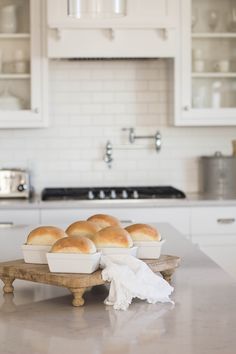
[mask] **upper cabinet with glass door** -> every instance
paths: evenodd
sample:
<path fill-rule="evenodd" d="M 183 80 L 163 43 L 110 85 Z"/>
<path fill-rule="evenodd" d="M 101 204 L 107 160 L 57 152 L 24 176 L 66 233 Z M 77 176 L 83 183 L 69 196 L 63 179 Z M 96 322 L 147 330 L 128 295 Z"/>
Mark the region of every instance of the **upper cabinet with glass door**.
<path fill-rule="evenodd" d="M 43 1 L 39 0 L 0 0 L 0 128 L 6 128 L 41 127 L 46 125 L 47 117 L 47 110 L 46 75 L 47 62 L 44 56 L 43 45 L 43 26 L 42 21 Z"/>
<path fill-rule="evenodd" d="M 180 35 L 181 45 L 180 68 L 179 72 L 177 76 L 180 83 L 179 97 L 180 107 L 178 107 L 176 117 L 175 125 L 236 125 L 236 0 L 183 0 L 181 12 L 181 27 Z"/>

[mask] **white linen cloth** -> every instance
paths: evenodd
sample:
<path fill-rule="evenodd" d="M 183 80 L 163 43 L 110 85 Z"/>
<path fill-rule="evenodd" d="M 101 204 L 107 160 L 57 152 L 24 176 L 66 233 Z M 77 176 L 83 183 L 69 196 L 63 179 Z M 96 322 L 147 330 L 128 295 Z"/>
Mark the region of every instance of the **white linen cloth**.
<path fill-rule="evenodd" d="M 147 300 L 148 303 L 154 304 L 158 302 L 169 302 L 173 304 L 174 302 L 170 300 L 169 295 L 173 292 L 174 288 L 166 281 L 151 270 L 146 263 L 130 255 L 117 255 L 101 256 L 100 266 L 102 269 L 102 279 L 111 283 L 108 297 L 103 301 L 107 305 L 112 305 L 115 310 L 127 310 L 132 301 L 133 298 L 138 298 L 143 300 Z"/>

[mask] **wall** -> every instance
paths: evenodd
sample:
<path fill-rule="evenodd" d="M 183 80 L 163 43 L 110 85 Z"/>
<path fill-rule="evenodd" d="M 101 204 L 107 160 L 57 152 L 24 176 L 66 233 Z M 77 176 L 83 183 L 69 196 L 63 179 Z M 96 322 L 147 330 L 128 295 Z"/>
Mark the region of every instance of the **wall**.
<path fill-rule="evenodd" d="M 168 126 L 170 100 L 169 95 L 172 83 L 167 79 L 168 75 L 167 64 L 166 60 L 114 60 L 110 61 L 93 60 L 89 61 L 51 61 L 50 66 L 50 127 L 46 129 L 12 130 L 0 130 L 0 160 L 1 167 L 29 167 L 33 172 L 33 183 L 37 191 L 47 186 L 61 186 L 138 185 L 171 184 L 186 191 L 198 191 L 198 160 L 200 155 L 213 154 L 217 149 L 226 154 L 231 153 L 231 140 L 236 138 L 236 128 L 229 127 L 203 128 L 177 128 Z M 128 134 L 121 128 L 135 126 L 137 134 L 154 134 L 159 128 L 163 137 L 163 147 L 160 153 L 156 153 L 152 141 L 140 141 L 134 147 L 128 143 Z M 114 144 L 114 163 L 110 171 L 103 161 L 104 148 L 108 139 Z"/>

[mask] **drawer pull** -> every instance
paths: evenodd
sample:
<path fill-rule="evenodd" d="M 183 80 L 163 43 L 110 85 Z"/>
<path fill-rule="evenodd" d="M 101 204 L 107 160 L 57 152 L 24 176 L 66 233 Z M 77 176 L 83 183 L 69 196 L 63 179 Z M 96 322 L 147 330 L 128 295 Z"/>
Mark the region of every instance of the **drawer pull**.
<path fill-rule="evenodd" d="M 121 223 L 126 223 L 124 224 L 129 223 L 134 223 L 134 220 L 127 220 L 123 219 L 125 220 L 120 220 Z"/>
<path fill-rule="evenodd" d="M 220 224 L 233 224 L 235 222 L 235 218 L 219 218 L 221 219 L 217 219 L 217 222 Z"/>
<path fill-rule="evenodd" d="M 0 222 L 0 228 L 10 228 L 14 226 L 14 223 L 12 222 Z"/>

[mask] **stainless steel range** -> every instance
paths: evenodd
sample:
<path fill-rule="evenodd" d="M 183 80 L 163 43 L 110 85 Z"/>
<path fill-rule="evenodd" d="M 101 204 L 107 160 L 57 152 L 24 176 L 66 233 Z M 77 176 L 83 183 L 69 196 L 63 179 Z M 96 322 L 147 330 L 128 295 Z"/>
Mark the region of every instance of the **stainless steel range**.
<path fill-rule="evenodd" d="M 155 186 L 145 187 L 138 186 L 134 187 L 102 187 L 80 188 L 45 188 L 42 192 L 42 201 L 59 200 L 110 200 L 145 199 L 171 199 L 169 198 L 179 199 L 186 198 L 185 193 L 173 187 L 169 186 Z"/>

